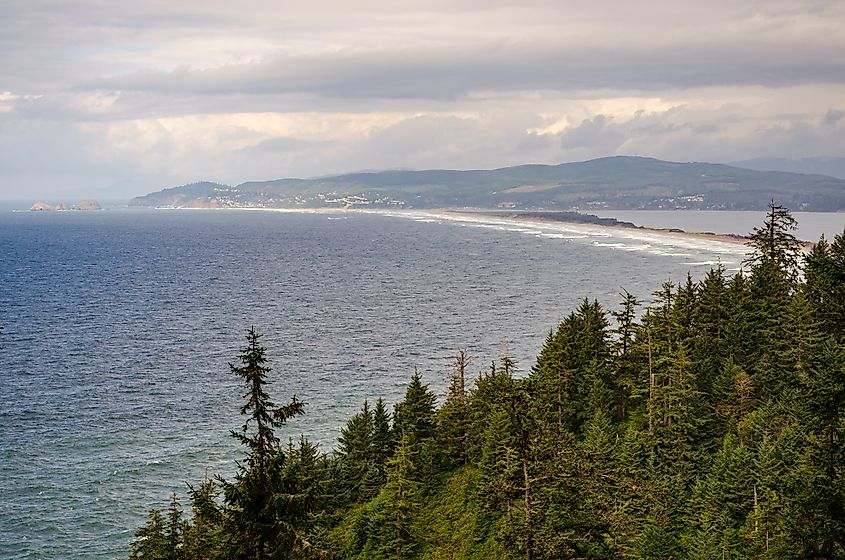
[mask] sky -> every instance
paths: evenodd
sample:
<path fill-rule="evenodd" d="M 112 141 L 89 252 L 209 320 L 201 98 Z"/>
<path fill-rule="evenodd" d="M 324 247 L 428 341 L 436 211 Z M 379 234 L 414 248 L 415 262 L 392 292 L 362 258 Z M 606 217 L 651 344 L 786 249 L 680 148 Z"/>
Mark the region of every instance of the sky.
<path fill-rule="evenodd" d="M 729 162 L 754 158 L 835 158 L 845 156 L 845 4 L 840 0 L 645 0 L 638 2 L 599 0 L 493 0 L 287 1 L 147 0 L 140 2 L 53 0 L 0 0 L 0 199 L 126 198 L 202 179 L 228 183 L 393 168 L 494 168 L 523 163 L 559 163 L 612 155 L 642 155 L 677 161 Z"/>

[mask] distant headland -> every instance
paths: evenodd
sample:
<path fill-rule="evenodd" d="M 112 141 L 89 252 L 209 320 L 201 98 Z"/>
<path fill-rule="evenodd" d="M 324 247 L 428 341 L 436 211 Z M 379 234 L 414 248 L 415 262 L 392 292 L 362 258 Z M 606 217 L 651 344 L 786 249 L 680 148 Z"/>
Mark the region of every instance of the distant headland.
<path fill-rule="evenodd" d="M 663 210 L 764 210 L 772 199 L 794 211 L 845 212 L 845 180 L 828 176 L 747 169 L 729 165 L 695 162 L 672 162 L 642 157 L 617 156 L 559 165 L 524 165 L 488 170 L 399 170 L 357 173 L 308 179 L 283 179 L 245 182 L 234 186 L 211 182 L 199 182 L 167 189 L 134 198 L 130 206 L 182 208 L 369 208 L 396 209 L 469 208 L 527 211 L 589 211 L 636 209 Z"/>

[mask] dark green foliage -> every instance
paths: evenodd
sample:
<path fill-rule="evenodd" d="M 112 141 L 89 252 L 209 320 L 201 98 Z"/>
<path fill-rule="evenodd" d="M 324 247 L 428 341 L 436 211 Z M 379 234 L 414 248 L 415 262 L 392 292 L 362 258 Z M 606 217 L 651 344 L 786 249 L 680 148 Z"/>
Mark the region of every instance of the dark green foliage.
<path fill-rule="evenodd" d="M 845 230 L 843 233 L 835 236 L 833 244 L 829 244 L 823 237 L 805 257 L 804 262 L 805 281 L 804 289 L 815 316 L 822 329 L 833 336 L 841 343 L 845 338 Z"/>
<path fill-rule="evenodd" d="M 185 523 L 182 519 L 182 509 L 175 491 L 171 497 L 170 507 L 168 509 L 165 527 L 165 534 L 167 549 L 170 553 L 167 557 L 173 560 L 178 560 L 184 557 L 184 550 L 183 542 L 185 527 Z"/>
<path fill-rule="evenodd" d="M 616 399 L 614 415 L 620 420 L 626 417 L 634 403 L 633 399 L 640 389 L 637 368 L 637 358 L 634 352 L 634 345 L 636 333 L 639 326 L 636 321 L 637 308 L 640 302 L 632 295 L 626 291 L 622 295 L 621 310 L 610 312 L 617 324 L 617 328 L 613 331 L 615 338 L 612 344 L 615 368 L 613 379 L 613 389 Z"/>
<path fill-rule="evenodd" d="M 265 390 L 268 371 L 257 335 L 251 330 L 238 367 L 231 367 L 247 384 L 244 428 L 233 433 L 247 451 L 233 481 L 209 480 L 190 490 L 191 518 L 184 521 L 175 495 L 166 514 L 154 509 L 132 544 L 132 558 L 439 559 L 747 559 L 845 558 L 845 233 L 830 244 L 822 241 L 804 258 L 805 280 L 800 279 L 791 215 L 773 203 L 763 228 L 754 231 L 749 271 L 728 278 L 720 265 L 698 282 L 664 283 L 642 313 L 635 298 L 625 291 L 612 329 L 600 304 L 586 300 L 550 332 L 530 374 L 521 378 L 511 357 L 495 362 L 472 383 L 467 382 L 468 357 L 461 351 L 453 364 L 448 392 L 441 408 L 416 371 L 401 402 L 396 405 L 394 423 L 380 398 L 372 409 L 368 402 L 345 424 L 332 457 L 323 456 L 305 438 L 281 446 L 274 430 L 303 407 L 295 398 L 287 407 L 275 407 Z"/>
<path fill-rule="evenodd" d="M 263 558 L 288 557 L 290 552 L 308 544 L 297 523 L 302 519 L 286 517 L 291 513 L 298 514 L 298 506 L 289 502 L 301 498 L 291 491 L 286 469 L 290 455 L 281 446 L 274 430 L 282 426 L 287 420 L 304 412 L 303 404 L 294 397 L 288 405 L 277 407 L 264 390 L 270 369 L 265 366 L 265 348 L 259 344 L 259 335 L 251 328 L 247 335 L 247 343 L 240 355 L 240 366 L 229 364 L 232 373 L 242 378 L 246 387 L 241 413 L 247 417 L 240 431 L 231 431 L 232 435 L 246 448 L 246 460 L 239 463 L 234 481 L 220 480 L 225 504 L 222 520 L 226 537 L 224 545 L 228 555 L 237 558 Z"/>
<path fill-rule="evenodd" d="M 488 509 L 502 512 L 506 511 L 509 503 L 519 495 L 520 477 L 520 463 L 517 448 L 517 441 L 514 427 L 508 412 L 502 409 L 493 413 L 489 419 L 484 433 L 479 468 L 478 499 Z"/>
<path fill-rule="evenodd" d="M 428 386 L 422 383 L 421 376 L 416 370 L 411 378 L 404 400 L 395 406 L 394 419 L 394 428 L 399 439 L 406 435 L 414 442 L 420 442 L 432 438 L 435 433 L 435 422 L 434 417 L 436 397 L 430 390 Z"/>
<path fill-rule="evenodd" d="M 414 478 L 425 483 L 433 483 L 436 476 L 439 452 L 435 445 L 436 425 L 435 408 L 436 398 L 427 385 L 423 383 L 420 375 L 416 370 L 411 378 L 404 400 L 396 405 L 394 416 L 394 429 L 396 436 L 399 441 L 405 440 L 412 451 L 409 455 L 414 471 Z"/>
<path fill-rule="evenodd" d="M 362 490 L 367 497 L 374 497 L 387 480 L 387 464 L 394 451 L 395 446 L 394 433 L 390 424 L 390 416 L 383 400 L 379 398 L 373 411 L 373 426 L 371 438 L 371 447 L 367 473 L 362 484 Z"/>
<path fill-rule="evenodd" d="M 591 410 L 594 406 L 619 408 L 619 401 L 614 390 L 618 390 L 613 381 L 608 367 L 611 351 L 606 314 L 599 304 L 585 299 L 577 311 L 569 315 L 547 339 L 531 375 L 532 388 L 536 401 L 536 412 L 543 421 L 556 424 L 576 433 L 591 415 Z"/>
<path fill-rule="evenodd" d="M 802 400 L 803 418 L 806 447 L 798 467 L 796 485 L 798 490 L 795 512 L 805 523 L 794 528 L 794 538 L 802 544 L 804 556 L 808 558 L 842 558 L 845 554 L 845 421 L 845 350 L 827 342 L 814 357 L 802 381 Z"/>
<path fill-rule="evenodd" d="M 754 228 L 749 237 L 748 244 L 753 250 L 752 254 L 746 262 L 758 268 L 770 265 L 776 270 L 794 279 L 796 275 L 801 253 L 800 244 L 793 232 L 797 229 L 797 223 L 787 208 L 776 204 L 772 201 L 769 205 L 767 214 L 762 227 Z"/>
<path fill-rule="evenodd" d="M 131 544 L 132 551 L 130 555 L 130 560 L 163 560 L 167 559 L 169 554 L 168 543 L 165 527 L 165 519 L 162 515 L 160 510 L 154 509 L 149 512 L 149 518 L 146 524 L 136 532 L 135 539 Z"/>
<path fill-rule="evenodd" d="M 412 527 L 412 517 L 414 510 L 419 504 L 421 485 L 415 478 L 415 455 L 419 453 L 419 444 L 413 442 L 412 436 L 406 433 L 398 443 L 395 454 L 388 462 L 387 481 L 380 496 L 380 500 L 372 518 L 372 530 L 370 538 L 373 542 L 370 547 L 375 553 L 376 557 L 393 560 L 401 560 L 411 557 L 418 546 L 419 537 L 414 534 Z"/>
<path fill-rule="evenodd" d="M 459 350 L 454 362 L 450 364 L 450 382 L 447 396 L 443 405 L 437 412 L 437 448 L 440 459 L 441 468 L 449 469 L 466 464 L 470 417 L 468 404 L 467 377 L 467 370 L 470 360 L 465 350 Z"/>
<path fill-rule="evenodd" d="M 362 492 L 364 482 L 373 464 L 373 446 L 374 424 L 373 415 L 366 400 L 361 411 L 352 417 L 341 430 L 335 454 L 338 464 L 339 478 L 337 482 L 341 495 L 342 502 L 351 504 L 359 501 L 359 496 L 368 499 L 372 497 L 369 492 Z"/>
<path fill-rule="evenodd" d="M 193 559 L 209 559 L 218 557 L 220 539 L 221 511 L 218 502 L 218 490 L 212 480 L 206 479 L 197 488 L 189 487 L 189 491 L 191 499 L 192 520 L 187 525 L 184 534 L 185 557 Z"/>

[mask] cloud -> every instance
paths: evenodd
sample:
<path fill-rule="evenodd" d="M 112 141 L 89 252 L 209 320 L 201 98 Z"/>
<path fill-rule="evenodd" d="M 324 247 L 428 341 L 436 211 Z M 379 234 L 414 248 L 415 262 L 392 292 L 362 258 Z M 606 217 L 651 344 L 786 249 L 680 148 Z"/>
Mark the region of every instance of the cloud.
<path fill-rule="evenodd" d="M 357 6 L 340 0 L 279 4 L 270 0 L 253 0 L 244 5 L 218 1 L 118 3 L 101 0 L 7 0 L 0 45 L 0 197 L 91 189 L 129 196 L 168 184 L 211 178 L 233 183 L 246 179 L 318 175 L 367 168 L 408 167 L 495 167 L 526 162 L 552 163 L 615 154 L 638 154 L 674 159 L 732 160 L 770 156 L 806 157 L 843 155 L 840 141 L 845 123 L 845 60 L 835 54 L 845 51 L 845 3 L 834 0 L 792 0 L 620 3 L 612 0 L 574 1 L 548 0 L 412 0 L 400 3 L 377 0 Z"/>
<path fill-rule="evenodd" d="M 845 110 L 838 110 L 832 109 L 827 111 L 822 118 L 822 122 L 824 125 L 833 126 L 837 125 L 845 119 Z"/>
<path fill-rule="evenodd" d="M 568 151 L 575 148 L 589 148 L 602 150 L 606 153 L 614 153 L 624 141 L 624 135 L 615 127 L 610 126 L 609 120 L 603 115 L 598 115 L 590 119 L 583 120 L 579 125 L 568 130 L 559 135 L 560 147 Z"/>
<path fill-rule="evenodd" d="M 598 45 L 578 46 L 520 43 L 496 41 L 464 48 L 434 47 L 363 51 L 350 49 L 298 56 L 277 56 L 264 60 L 205 69 L 182 67 L 172 71 L 143 70 L 124 75 L 87 81 L 79 86 L 84 89 L 138 91 L 165 94 L 217 95 L 238 93 L 269 94 L 303 94 L 331 98 L 410 99 L 455 99 L 479 92 L 513 92 L 543 90 L 574 92 L 590 89 L 635 89 L 639 91 L 731 85 L 757 85 L 776 87 L 810 83 L 845 83 L 845 60 L 831 56 L 829 45 L 807 45 L 797 51 L 790 43 L 777 42 L 755 45 L 737 44 L 662 46 L 649 49 L 634 47 L 616 49 Z"/>

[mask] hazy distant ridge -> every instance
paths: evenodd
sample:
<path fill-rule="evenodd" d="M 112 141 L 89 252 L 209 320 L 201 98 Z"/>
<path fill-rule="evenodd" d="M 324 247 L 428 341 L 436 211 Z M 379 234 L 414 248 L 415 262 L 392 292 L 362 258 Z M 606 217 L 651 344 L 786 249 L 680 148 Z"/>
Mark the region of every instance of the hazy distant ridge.
<path fill-rule="evenodd" d="M 357 206 L 423 208 L 432 207 L 467 207 L 546 209 L 652 209 L 665 208 L 763 210 L 772 198 L 794 210 L 815 211 L 845 211 L 845 180 L 827 176 L 775 171 L 760 171 L 721 164 L 668 162 L 650 158 L 619 156 L 557 165 L 523 165 L 490 170 L 402 170 L 348 174 L 310 179 L 284 179 L 248 182 L 233 186 L 203 182 L 167 189 L 133 199 L 131 205 L 153 207 L 329 207 Z"/>

